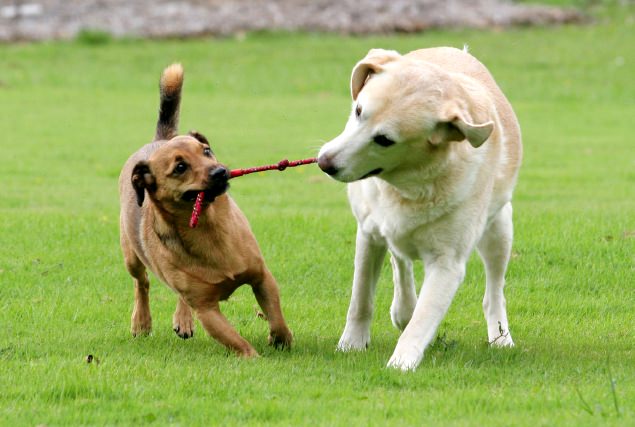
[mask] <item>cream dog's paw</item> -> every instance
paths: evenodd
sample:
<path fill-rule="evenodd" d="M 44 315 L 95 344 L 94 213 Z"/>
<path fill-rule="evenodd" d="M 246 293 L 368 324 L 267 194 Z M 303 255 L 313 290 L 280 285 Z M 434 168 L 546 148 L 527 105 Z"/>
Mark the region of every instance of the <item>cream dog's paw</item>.
<path fill-rule="evenodd" d="M 351 328 L 348 324 L 338 343 L 336 350 L 341 352 L 358 351 L 363 351 L 367 349 L 370 343 L 370 334 L 367 328 Z"/>
<path fill-rule="evenodd" d="M 412 371 L 416 370 L 423 356 L 423 353 L 411 348 L 401 349 L 399 344 L 387 364 L 387 367 L 390 368 L 398 369 L 405 372 Z"/>

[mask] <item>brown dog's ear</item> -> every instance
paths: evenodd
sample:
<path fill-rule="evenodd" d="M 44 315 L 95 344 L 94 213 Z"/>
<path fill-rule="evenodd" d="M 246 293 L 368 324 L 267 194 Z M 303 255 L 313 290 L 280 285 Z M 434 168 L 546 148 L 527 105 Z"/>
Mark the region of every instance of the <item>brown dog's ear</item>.
<path fill-rule="evenodd" d="M 208 146 L 209 147 L 210 146 L 209 142 L 206 137 L 197 131 L 196 130 L 192 130 L 188 132 L 188 135 L 196 139 L 200 142 Z"/>
<path fill-rule="evenodd" d="M 135 165 L 132 173 L 131 180 L 132 186 L 136 193 L 138 207 L 141 207 L 143 203 L 145 194 L 143 190 L 153 191 L 156 187 L 156 181 L 150 170 L 148 162 L 142 161 Z"/>
<path fill-rule="evenodd" d="M 389 62 L 400 58 L 400 54 L 395 51 L 390 51 L 382 49 L 371 49 L 368 53 L 365 58 L 358 62 L 354 68 L 351 77 L 351 95 L 353 100 L 356 100 L 361 90 L 373 73 L 379 73 L 382 69 L 383 65 Z"/>

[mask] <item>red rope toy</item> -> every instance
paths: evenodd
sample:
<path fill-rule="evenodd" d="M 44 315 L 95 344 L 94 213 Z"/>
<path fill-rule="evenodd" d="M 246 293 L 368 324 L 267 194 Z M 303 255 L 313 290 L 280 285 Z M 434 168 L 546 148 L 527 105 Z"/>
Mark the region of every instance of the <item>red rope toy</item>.
<path fill-rule="evenodd" d="M 231 170 L 229 179 L 235 178 L 241 176 L 258 172 L 273 170 L 283 171 L 289 167 L 295 167 L 315 163 L 317 162 L 317 158 L 311 158 L 295 161 L 291 161 L 284 159 L 276 164 L 267 165 L 258 167 Z M 202 208 L 202 204 L 205 195 L 203 191 L 198 193 L 193 210 L 189 224 L 190 228 L 195 228 L 197 226 Z"/>

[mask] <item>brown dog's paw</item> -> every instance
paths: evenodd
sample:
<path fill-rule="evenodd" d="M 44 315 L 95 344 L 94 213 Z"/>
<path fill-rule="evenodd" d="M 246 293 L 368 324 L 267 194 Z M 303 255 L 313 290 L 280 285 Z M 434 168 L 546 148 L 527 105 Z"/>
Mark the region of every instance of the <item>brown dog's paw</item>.
<path fill-rule="evenodd" d="M 287 329 L 277 331 L 271 331 L 268 340 L 270 345 L 277 349 L 281 349 L 290 348 L 293 340 L 293 335 L 291 331 Z"/>
<path fill-rule="evenodd" d="M 237 355 L 242 358 L 250 359 L 254 359 L 260 357 L 259 353 L 253 348 L 251 346 L 250 348 L 246 348 L 244 349 L 238 350 Z"/>
<path fill-rule="evenodd" d="M 146 312 L 142 310 L 135 310 L 131 317 L 131 334 L 135 337 L 142 335 L 150 335 L 152 328 L 152 319 L 149 312 Z"/>
<path fill-rule="evenodd" d="M 193 328 L 186 328 L 182 330 L 180 325 L 177 325 L 173 327 L 174 332 L 181 338 L 184 339 L 192 338 L 194 336 L 194 332 Z"/>
<path fill-rule="evenodd" d="M 131 329 L 131 333 L 133 337 L 143 336 L 147 336 L 151 334 L 151 326 L 150 328 L 140 327 L 134 327 L 134 325 Z"/>
<path fill-rule="evenodd" d="M 192 338 L 194 335 L 194 322 L 191 310 L 189 306 L 180 299 L 177 304 L 177 306 L 173 316 L 173 330 L 180 338 L 185 339 Z"/>
<path fill-rule="evenodd" d="M 173 330 L 180 338 L 185 339 L 192 338 L 194 335 L 194 323 L 191 316 L 178 317 L 175 313 L 173 320 Z"/>

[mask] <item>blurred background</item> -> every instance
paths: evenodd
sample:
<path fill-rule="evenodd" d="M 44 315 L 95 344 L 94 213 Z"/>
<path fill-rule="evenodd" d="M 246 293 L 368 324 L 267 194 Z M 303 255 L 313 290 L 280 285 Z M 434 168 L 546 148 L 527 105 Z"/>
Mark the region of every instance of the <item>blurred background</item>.
<path fill-rule="evenodd" d="M 233 35 L 251 31 L 276 30 L 332 32 L 344 34 L 360 34 L 402 32 L 407 33 L 438 28 L 454 28 L 458 27 L 481 28 L 504 27 L 516 25 L 540 25 L 584 22 L 589 18 L 582 10 L 603 5 L 603 1 L 589 0 L 568 3 L 569 7 L 558 7 L 555 0 L 544 1 L 553 5 L 541 5 L 503 0 L 315 0 L 180 0 L 3 0 L 0 4 L 0 41 L 66 39 L 74 38 L 83 31 L 98 31 L 117 37 L 188 37 L 204 35 Z M 571 3 L 580 7 L 571 7 Z"/>

